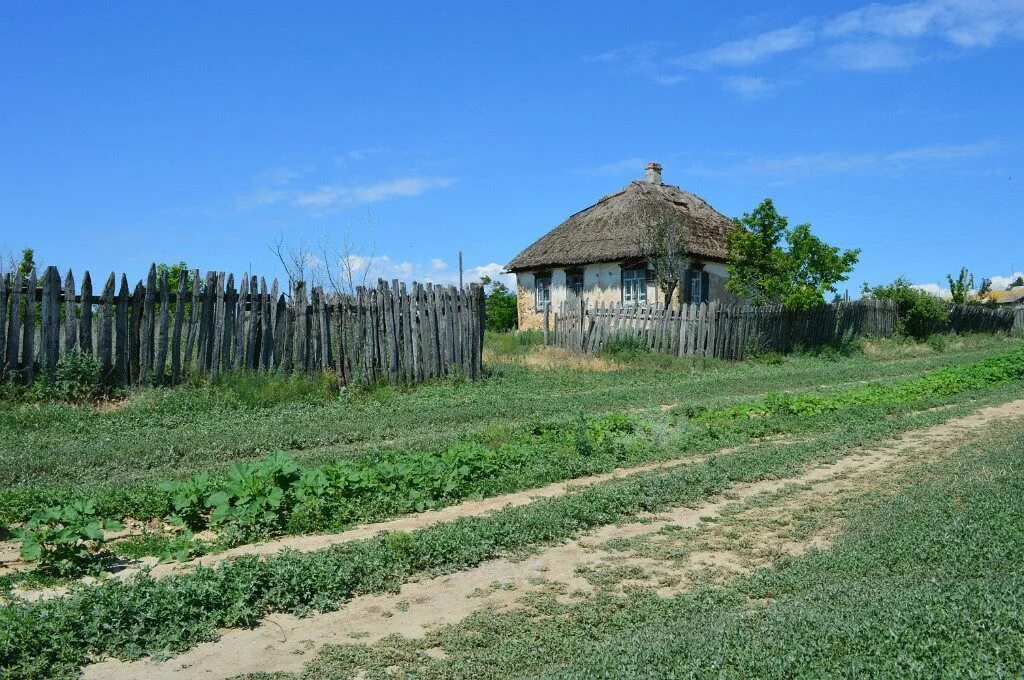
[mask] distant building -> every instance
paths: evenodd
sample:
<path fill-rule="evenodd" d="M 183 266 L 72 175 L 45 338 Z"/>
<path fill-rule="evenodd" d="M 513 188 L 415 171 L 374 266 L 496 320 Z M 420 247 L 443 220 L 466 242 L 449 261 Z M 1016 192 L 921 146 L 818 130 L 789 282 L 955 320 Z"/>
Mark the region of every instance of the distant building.
<path fill-rule="evenodd" d="M 1001 306 L 1012 307 L 1024 307 L 1024 286 L 1019 286 L 1005 291 L 990 291 L 985 294 L 985 300 L 994 302 Z"/>
<path fill-rule="evenodd" d="M 673 294 L 672 304 L 734 299 L 726 290 L 726 236 L 733 223 L 701 198 L 676 186 L 662 183 L 661 164 L 648 163 L 645 180 L 634 181 L 567 219 L 517 255 L 505 268 L 516 275 L 520 329 L 537 328 L 542 324 L 544 304 L 549 303 L 555 312 L 563 301 L 581 297 L 589 303 L 620 302 L 629 305 L 667 302 L 658 286 L 649 261 L 657 255 L 649 237 L 651 223 L 657 222 L 676 232 L 672 235 L 687 262 L 684 282 Z"/>

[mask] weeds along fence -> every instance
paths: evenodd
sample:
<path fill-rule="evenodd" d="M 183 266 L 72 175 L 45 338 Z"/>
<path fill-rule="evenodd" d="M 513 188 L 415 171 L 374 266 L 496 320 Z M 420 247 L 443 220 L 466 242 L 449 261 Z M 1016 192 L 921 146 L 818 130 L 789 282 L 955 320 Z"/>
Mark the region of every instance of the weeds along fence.
<path fill-rule="evenodd" d="M 78 290 L 71 271 L 62 279 L 54 266 L 46 269 L 42 277 L 10 275 L 0 278 L 0 380 L 17 380 L 29 386 L 41 376 L 53 375 L 61 359 L 74 353 L 92 355 L 99 362 L 102 381 L 108 385 L 174 385 L 190 374 L 216 375 L 233 370 L 299 372 L 335 371 L 343 384 L 414 383 L 455 374 L 474 379 L 481 377 L 485 312 L 483 288 L 476 283 L 464 288 L 379 281 L 377 288 L 357 288 L 354 294 L 328 294 L 319 286 L 307 291 L 305 283 L 296 282 L 287 296 L 274 280 L 268 288 L 265 278 L 246 275 L 239 278 L 211 271 L 202 279 L 197 269 L 182 275 L 176 291 L 170 290 L 167 273 L 151 266 L 145 284 L 141 281 L 130 291 L 127 276 L 110 274 L 97 292 L 87 271 Z"/>
<path fill-rule="evenodd" d="M 624 306 L 620 303 L 591 305 L 577 301 L 564 302 L 555 314 L 549 307 L 544 314 L 544 335 L 547 342 L 577 351 L 596 353 L 613 342 L 626 341 L 638 344 L 652 351 L 680 356 L 712 357 L 727 360 L 743 359 L 750 348 L 788 353 L 799 347 L 810 348 L 839 343 L 845 337 L 856 335 L 889 336 L 896 330 L 899 314 L 896 303 L 886 300 L 860 300 L 821 306 L 806 310 L 786 310 L 779 306 L 739 306 L 716 303 L 690 304 L 674 307 L 659 305 Z M 946 330 L 965 331 L 1011 330 L 1013 314 L 975 306 L 953 308 Z"/>

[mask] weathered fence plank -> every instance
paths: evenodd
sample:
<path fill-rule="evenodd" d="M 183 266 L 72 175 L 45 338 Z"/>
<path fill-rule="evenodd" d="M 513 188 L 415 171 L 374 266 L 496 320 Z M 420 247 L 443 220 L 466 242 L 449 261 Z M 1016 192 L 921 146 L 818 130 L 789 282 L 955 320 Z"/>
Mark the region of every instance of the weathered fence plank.
<path fill-rule="evenodd" d="M 65 355 L 69 355 L 76 350 L 78 337 L 77 328 L 77 322 L 75 314 L 75 285 L 73 275 L 70 268 L 65 276 L 63 293 L 65 302 L 64 307 L 64 351 Z M 0 320 L 3 316 L 2 310 L 0 310 Z M 0 339 L 4 334 L 0 329 Z M 0 298 L 4 297 L 1 291 L 0 293 Z M 0 326 L 2 326 L 3 321 L 0 321 Z"/>
<path fill-rule="evenodd" d="M 120 384 L 130 384 L 128 348 L 129 335 L 128 326 L 128 318 L 130 299 L 127 277 L 122 274 L 116 305 L 115 318 L 114 378 Z"/>
<path fill-rule="evenodd" d="M 29 386 L 34 382 L 35 370 L 35 303 L 37 284 L 37 278 L 34 269 L 29 275 L 26 291 L 25 309 L 23 329 L 22 348 L 22 369 L 24 384 Z"/>

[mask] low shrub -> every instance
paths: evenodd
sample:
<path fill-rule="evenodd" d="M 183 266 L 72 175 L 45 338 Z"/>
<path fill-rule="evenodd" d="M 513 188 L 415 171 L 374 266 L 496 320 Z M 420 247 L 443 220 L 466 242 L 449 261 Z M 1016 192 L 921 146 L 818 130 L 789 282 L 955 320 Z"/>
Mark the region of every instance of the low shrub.
<path fill-rule="evenodd" d="M 20 528 L 14 531 L 15 540 L 21 543 L 20 554 L 23 560 L 37 563 L 36 568 L 45 575 L 72 577 L 87 574 L 99 574 L 111 556 L 105 549 L 104 530 L 121 530 L 120 522 L 98 518 L 94 504 L 90 501 L 79 501 L 65 507 L 50 507 L 42 509 Z"/>
<path fill-rule="evenodd" d="M 900 318 L 897 328 L 898 333 L 910 336 L 922 340 L 949 321 L 948 302 L 919 288 L 913 286 L 908 279 L 900 277 L 890 284 L 871 287 L 865 282 L 862 293 L 876 299 L 891 300 L 897 302 Z"/>

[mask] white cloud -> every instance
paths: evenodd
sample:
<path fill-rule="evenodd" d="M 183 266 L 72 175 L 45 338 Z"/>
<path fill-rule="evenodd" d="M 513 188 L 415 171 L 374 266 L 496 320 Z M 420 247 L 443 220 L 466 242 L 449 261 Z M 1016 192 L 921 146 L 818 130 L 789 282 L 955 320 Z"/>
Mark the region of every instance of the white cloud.
<path fill-rule="evenodd" d="M 347 255 L 347 268 L 354 272 L 363 270 L 368 265 L 368 259 L 358 255 Z"/>
<path fill-rule="evenodd" d="M 439 258 L 434 258 L 430 260 L 432 268 L 436 270 L 442 270 L 447 269 L 448 265 L 445 261 Z"/>
<path fill-rule="evenodd" d="M 479 280 L 484 276 L 488 276 L 490 279 L 504 282 L 511 290 L 515 290 L 515 274 L 503 274 L 504 266 L 496 263 L 488 263 L 490 264 L 474 267 L 471 270 L 474 276 L 474 280 Z"/>
<path fill-rule="evenodd" d="M 928 37 L 935 37 L 964 48 L 990 46 L 1002 38 L 1016 39 L 1024 36 L 1024 4 L 1018 0 L 928 0 L 893 5 L 871 4 L 840 15 L 826 24 L 823 31 L 826 35 L 839 36 L 854 34 L 878 35 L 888 38 L 917 39 Z"/>
<path fill-rule="evenodd" d="M 241 209 L 250 209 L 262 206 L 286 203 L 296 207 L 309 209 L 322 213 L 356 206 L 376 203 L 392 199 L 418 196 L 432 190 L 450 187 L 456 181 L 449 177 L 406 177 L 374 183 L 357 185 L 344 185 L 338 184 L 324 185 L 312 190 L 261 189 L 235 198 L 235 206 Z"/>
<path fill-rule="evenodd" d="M 744 39 L 725 42 L 711 49 L 689 55 L 677 60 L 678 64 L 700 69 L 708 69 L 720 66 L 748 66 L 775 55 L 809 46 L 815 39 L 814 32 L 806 22 L 788 27 L 769 31 Z"/>
<path fill-rule="evenodd" d="M 928 283 L 924 284 L 915 284 L 914 287 L 944 299 L 949 299 L 952 297 L 949 288 L 936 283 Z"/>
<path fill-rule="evenodd" d="M 1005 290 L 1008 286 L 1019 278 L 1024 277 L 1024 272 L 1017 271 L 1007 276 L 991 276 L 992 290 Z"/>
<path fill-rule="evenodd" d="M 750 100 L 760 99 L 775 93 L 775 86 L 767 82 L 764 78 L 749 76 L 730 76 L 723 79 L 722 83 L 723 88 L 736 94 L 743 99 Z"/>
<path fill-rule="evenodd" d="M 1024 0 L 922 0 L 896 4 L 872 3 L 832 17 L 809 17 L 790 25 L 723 42 L 710 48 L 681 55 L 671 55 L 665 45 L 654 43 L 622 47 L 588 59 L 628 73 L 640 73 L 661 84 L 672 84 L 685 80 L 688 72 L 744 68 L 787 54 L 805 53 L 812 56 L 810 64 L 863 72 L 902 69 L 925 60 L 948 57 L 952 48 L 960 50 L 989 47 L 999 42 L 1024 39 Z M 742 80 L 727 88 L 741 96 L 748 96 L 752 90 Z"/>
<path fill-rule="evenodd" d="M 334 185 L 327 185 L 308 192 L 300 192 L 294 195 L 294 201 L 297 206 L 307 206 L 319 209 L 325 209 L 375 203 L 393 198 L 418 196 L 432 189 L 446 188 L 452 185 L 455 180 L 445 177 L 406 177 L 382 182 L 354 186 Z"/>

